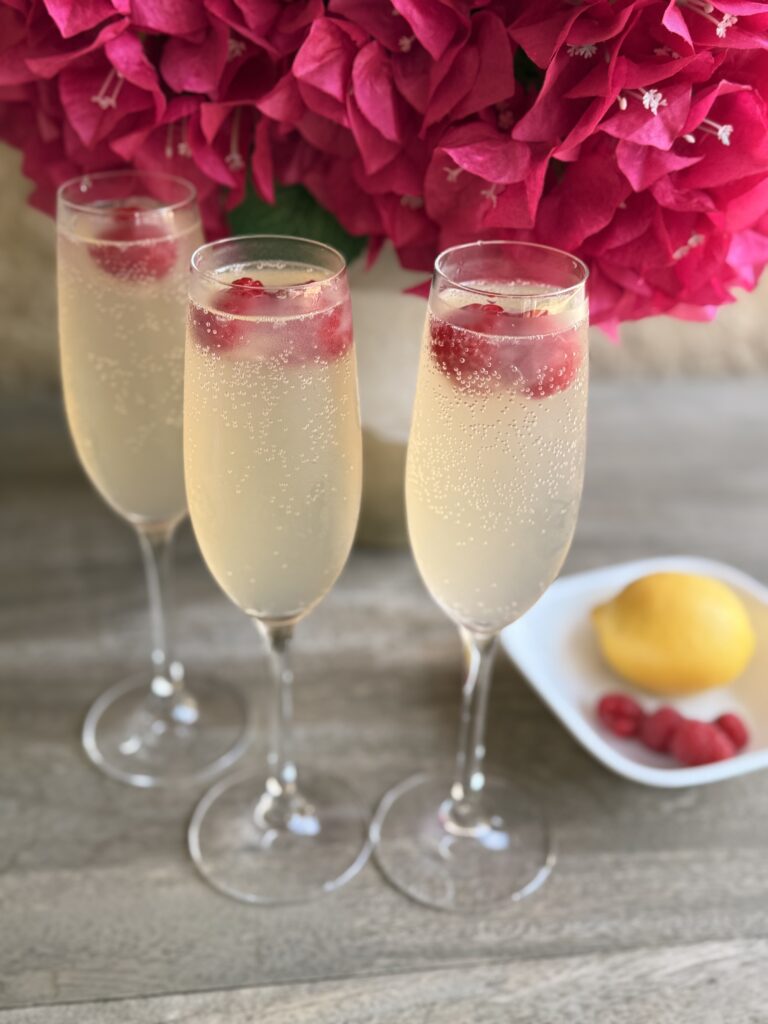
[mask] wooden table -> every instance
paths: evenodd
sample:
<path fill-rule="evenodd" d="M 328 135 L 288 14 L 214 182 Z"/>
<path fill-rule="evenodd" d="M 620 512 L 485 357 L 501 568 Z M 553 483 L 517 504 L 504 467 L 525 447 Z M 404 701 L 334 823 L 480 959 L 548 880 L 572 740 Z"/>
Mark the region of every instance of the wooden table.
<path fill-rule="evenodd" d="M 574 743 L 507 662 L 499 662 L 492 701 L 490 754 L 498 766 L 536 780 L 556 826 L 560 863 L 539 895 L 486 917 L 455 917 L 416 907 L 387 887 L 371 863 L 346 889 L 322 902 L 263 910 L 231 902 L 202 883 L 185 855 L 185 824 L 202 787 L 167 793 L 129 789 L 98 774 L 80 751 L 78 733 L 85 707 L 109 684 L 142 665 L 147 641 L 143 591 L 135 540 L 93 493 L 74 463 L 56 402 L 3 403 L 0 460 L 0 1011 L 0 1024 L 124 1024 L 173 1021 L 344 1024 L 535 1022 L 742 1022 L 768 1020 L 768 776 L 758 775 L 708 788 L 665 793 L 635 786 L 607 773 Z M 768 571 L 768 390 L 764 379 L 720 381 L 598 382 L 593 391 L 588 479 L 578 534 L 567 568 L 576 570 L 636 556 L 686 552 L 722 558 L 766 580 Z M 451 753 L 456 733 L 460 652 L 453 629 L 428 598 L 407 554 L 356 551 L 337 588 L 298 633 L 298 742 L 317 764 L 351 774 L 372 805 L 383 790 L 406 772 Z M 252 630 L 209 579 L 184 528 L 178 554 L 180 652 L 191 671 L 197 665 L 250 686 L 260 702 L 265 670 Z M 264 754 L 260 734 L 251 757 Z"/>

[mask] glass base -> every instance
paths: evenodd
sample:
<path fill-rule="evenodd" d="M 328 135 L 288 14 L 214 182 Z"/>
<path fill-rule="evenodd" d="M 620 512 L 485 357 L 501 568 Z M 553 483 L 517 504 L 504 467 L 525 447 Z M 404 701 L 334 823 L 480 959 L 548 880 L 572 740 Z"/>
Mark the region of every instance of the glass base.
<path fill-rule="evenodd" d="M 511 901 L 518 901 L 538 890 L 550 875 L 555 862 L 548 824 L 532 794 L 515 782 L 492 778 L 486 780 L 480 823 L 469 829 L 453 826 L 447 816 L 452 778 L 420 774 L 407 779 L 385 794 L 371 824 L 370 833 L 376 863 L 392 885 L 414 901 L 438 909 L 460 912 L 487 912 Z"/>
<path fill-rule="evenodd" d="M 264 774 L 243 776 L 218 783 L 203 798 L 193 813 L 188 834 L 189 851 L 202 876 L 215 888 L 234 899 L 255 904 L 279 904 L 303 902 L 330 893 L 344 885 L 362 869 L 370 853 L 367 831 L 368 814 L 364 805 L 344 780 L 324 773 L 298 771 L 302 796 L 293 798 L 286 813 L 267 793 L 268 780 Z"/>
<path fill-rule="evenodd" d="M 235 761 L 245 751 L 248 741 L 248 711 L 245 699 L 237 688 L 221 681 L 202 678 L 186 680 L 184 699 L 175 704 L 154 694 L 146 673 L 128 679 L 109 689 L 96 700 L 87 713 L 82 732 L 82 740 L 86 753 L 94 764 L 110 777 L 135 786 L 146 788 L 203 781 L 211 778 Z"/>

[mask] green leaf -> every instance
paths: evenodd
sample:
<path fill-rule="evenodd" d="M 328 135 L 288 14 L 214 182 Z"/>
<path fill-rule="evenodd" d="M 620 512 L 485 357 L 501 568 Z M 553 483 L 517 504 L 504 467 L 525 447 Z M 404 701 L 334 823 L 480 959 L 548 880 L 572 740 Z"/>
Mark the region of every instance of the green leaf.
<path fill-rule="evenodd" d="M 234 234 L 280 234 L 297 236 L 325 243 L 339 250 L 349 263 L 364 250 L 368 237 L 353 236 L 346 232 L 331 213 L 321 206 L 302 185 L 276 186 L 276 203 L 272 205 L 260 198 L 249 182 L 247 195 L 243 202 L 229 214 L 230 226 Z"/>

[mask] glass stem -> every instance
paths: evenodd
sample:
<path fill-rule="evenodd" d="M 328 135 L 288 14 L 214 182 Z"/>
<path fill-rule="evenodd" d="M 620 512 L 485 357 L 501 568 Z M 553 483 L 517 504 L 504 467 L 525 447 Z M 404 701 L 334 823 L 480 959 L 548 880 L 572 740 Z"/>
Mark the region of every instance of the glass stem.
<path fill-rule="evenodd" d="M 293 633 L 293 625 L 276 624 L 256 620 L 256 625 L 267 643 L 272 681 L 272 690 L 268 763 L 267 793 L 276 801 L 284 800 L 289 803 L 297 795 L 297 771 L 293 756 L 293 691 L 294 675 L 291 662 L 291 644 Z"/>
<path fill-rule="evenodd" d="M 148 595 L 152 644 L 151 657 L 153 669 L 152 692 L 155 697 L 165 700 L 177 701 L 183 693 L 183 674 L 180 664 L 172 660 L 168 626 L 166 614 L 171 605 L 171 551 L 174 527 L 142 528 L 137 529 L 144 564 Z"/>
<path fill-rule="evenodd" d="M 465 656 L 466 676 L 462 691 L 462 704 L 459 735 L 459 743 L 453 784 L 448 805 L 445 809 L 447 827 L 460 832 L 471 831 L 484 821 L 478 805 L 485 783 L 484 769 L 486 720 L 492 673 L 498 637 L 494 635 L 479 634 L 462 627 L 460 631 Z"/>

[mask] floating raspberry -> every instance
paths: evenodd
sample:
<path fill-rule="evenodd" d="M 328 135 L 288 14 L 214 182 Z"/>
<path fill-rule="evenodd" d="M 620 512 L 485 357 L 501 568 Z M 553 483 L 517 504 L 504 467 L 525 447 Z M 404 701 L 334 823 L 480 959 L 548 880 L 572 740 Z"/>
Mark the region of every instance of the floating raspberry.
<path fill-rule="evenodd" d="M 249 293 L 260 294 L 264 293 L 264 285 L 260 280 L 245 276 L 231 281 L 231 287 L 238 289 L 244 290 Z"/>
<path fill-rule="evenodd" d="M 177 258 L 177 246 L 175 241 L 162 226 L 146 219 L 147 210 L 131 206 L 118 208 L 113 212 L 111 224 L 100 233 L 99 239 L 107 244 L 97 244 L 89 246 L 89 254 L 102 270 L 116 277 L 136 281 L 159 280 L 165 277 L 173 267 Z"/>
<path fill-rule="evenodd" d="M 245 276 L 233 281 L 215 296 L 216 309 L 208 310 L 193 304 L 190 310 L 190 323 L 192 332 L 199 345 L 213 350 L 224 351 L 235 348 L 244 337 L 245 325 L 238 317 L 254 316 L 264 309 L 270 295 L 260 280 Z"/>
<path fill-rule="evenodd" d="M 561 334 L 535 339 L 522 343 L 518 367 L 524 378 L 527 394 L 536 399 L 543 399 L 568 388 L 576 378 L 582 360 L 582 356 L 578 338 L 575 332 L 568 332 Z"/>
<path fill-rule="evenodd" d="M 326 361 L 332 361 L 344 354 L 352 346 L 352 325 L 347 308 L 340 306 L 336 306 L 317 317 L 317 325 L 319 329 L 317 333 L 319 353 Z"/>
<path fill-rule="evenodd" d="M 717 726 L 711 723 L 689 719 L 682 722 L 675 731 L 671 741 L 670 752 L 684 766 L 696 766 L 728 759 L 734 755 L 736 748 L 729 736 Z"/>
<path fill-rule="evenodd" d="M 582 361 L 581 348 L 577 332 L 569 331 L 539 338 L 519 336 L 519 314 L 511 313 L 496 303 L 472 303 L 451 312 L 451 322 L 435 316 L 431 316 L 432 353 L 440 368 L 463 389 L 480 392 L 496 386 L 515 388 L 530 398 L 543 399 L 568 388 L 576 377 Z"/>
<path fill-rule="evenodd" d="M 430 318 L 431 350 L 434 359 L 441 371 L 451 378 L 456 385 L 466 391 L 481 392 L 488 390 L 496 370 L 495 346 L 480 333 L 476 333 L 477 327 L 459 327 L 433 314 Z"/>
<path fill-rule="evenodd" d="M 654 712 L 648 715 L 643 720 L 638 735 L 641 742 L 651 749 L 661 752 L 669 752 L 673 736 L 677 729 L 685 720 L 677 710 L 668 706 L 662 706 Z"/>
<path fill-rule="evenodd" d="M 597 711 L 600 721 L 612 732 L 616 735 L 624 738 L 637 735 L 644 718 L 644 712 L 636 700 L 624 694 L 617 693 L 605 695 L 598 703 Z"/>
<path fill-rule="evenodd" d="M 749 734 L 745 724 L 741 717 L 733 713 L 727 713 L 718 717 L 714 723 L 731 741 L 737 751 L 742 749 L 747 745 L 749 738 Z"/>

